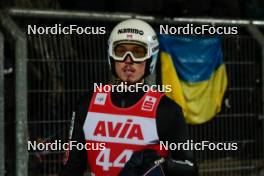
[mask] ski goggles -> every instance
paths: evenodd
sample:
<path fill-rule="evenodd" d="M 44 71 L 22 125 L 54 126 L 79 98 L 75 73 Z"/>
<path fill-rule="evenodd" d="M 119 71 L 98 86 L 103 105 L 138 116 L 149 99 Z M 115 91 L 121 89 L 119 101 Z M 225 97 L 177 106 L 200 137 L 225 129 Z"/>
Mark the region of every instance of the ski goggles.
<path fill-rule="evenodd" d="M 129 41 L 130 42 L 119 42 L 114 44 L 112 50 L 112 56 L 114 60 L 119 61 L 124 61 L 128 55 L 130 55 L 133 61 L 136 62 L 142 62 L 148 59 L 149 57 L 149 52 L 146 44 L 141 43 L 137 42 L 133 42 Z"/>

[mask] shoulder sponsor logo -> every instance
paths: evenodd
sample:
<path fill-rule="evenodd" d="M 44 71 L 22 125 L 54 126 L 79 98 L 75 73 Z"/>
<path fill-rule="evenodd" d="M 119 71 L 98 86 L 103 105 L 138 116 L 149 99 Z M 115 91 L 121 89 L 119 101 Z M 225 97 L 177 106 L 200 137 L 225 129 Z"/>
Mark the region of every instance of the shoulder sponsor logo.
<path fill-rule="evenodd" d="M 146 96 L 145 100 L 144 101 L 142 106 L 142 110 L 147 111 L 152 111 L 154 107 L 157 100 L 155 97 L 150 96 Z"/>
<path fill-rule="evenodd" d="M 123 29 L 119 29 L 117 33 L 120 34 L 126 33 L 130 33 L 135 34 L 144 35 L 144 31 L 142 30 L 131 28 L 121 28 Z"/>
<path fill-rule="evenodd" d="M 94 104 L 100 105 L 104 105 L 106 101 L 107 93 L 97 93 L 95 99 Z"/>

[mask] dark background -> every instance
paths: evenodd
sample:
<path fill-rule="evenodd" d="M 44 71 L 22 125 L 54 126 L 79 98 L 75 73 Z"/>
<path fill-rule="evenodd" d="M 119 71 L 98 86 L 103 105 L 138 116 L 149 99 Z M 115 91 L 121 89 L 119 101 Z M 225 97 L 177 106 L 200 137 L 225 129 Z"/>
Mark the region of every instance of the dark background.
<path fill-rule="evenodd" d="M 142 14 L 149 15 L 173 17 L 207 17 L 230 18 L 245 18 L 264 19 L 264 0 L 143 0 L 145 1 L 139 0 L 89 0 L 7 0 L 1 0 L 0 5 L 2 8 L 11 7 L 35 8 L 44 9 L 69 9 L 74 10 L 93 11 L 116 12 L 130 12 Z"/>

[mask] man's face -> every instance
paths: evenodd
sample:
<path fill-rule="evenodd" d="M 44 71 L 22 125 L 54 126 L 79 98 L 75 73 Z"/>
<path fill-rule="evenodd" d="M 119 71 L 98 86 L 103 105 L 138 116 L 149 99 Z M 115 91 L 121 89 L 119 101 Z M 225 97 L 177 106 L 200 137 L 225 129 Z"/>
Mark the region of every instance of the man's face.
<path fill-rule="evenodd" d="M 134 62 L 130 54 L 127 54 L 124 60 L 125 61 L 115 61 L 115 68 L 117 76 L 123 81 L 130 83 L 133 83 L 140 82 L 145 72 L 145 69 L 146 61 L 140 62 Z M 146 51 L 145 50 L 142 46 L 135 44 L 128 44 L 124 43 L 126 44 L 119 44 L 115 49 L 115 54 L 118 55 L 124 55 L 126 52 L 130 51 L 135 56 L 139 56 L 145 54 Z"/>

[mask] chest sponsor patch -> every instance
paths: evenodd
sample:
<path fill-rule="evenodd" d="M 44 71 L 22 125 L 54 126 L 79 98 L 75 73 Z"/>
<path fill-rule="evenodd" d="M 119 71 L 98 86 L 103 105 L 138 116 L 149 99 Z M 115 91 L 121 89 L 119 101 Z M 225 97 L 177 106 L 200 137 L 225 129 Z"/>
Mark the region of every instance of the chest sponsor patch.
<path fill-rule="evenodd" d="M 86 140 L 91 140 L 103 142 L 123 143 L 126 144 L 149 144 L 156 140 L 158 140 L 158 136 L 156 126 L 156 122 L 154 118 L 148 118 L 135 116 L 123 115 L 116 115 L 100 113 L 93 112 L 89 112 L 87 115 L 86 120 L 84 125 L 84 129 Z"/>

